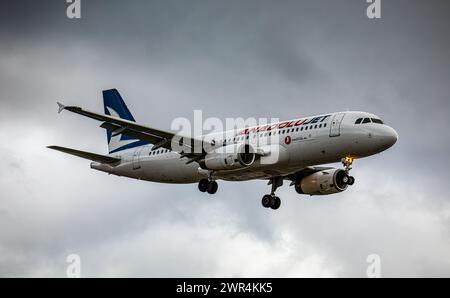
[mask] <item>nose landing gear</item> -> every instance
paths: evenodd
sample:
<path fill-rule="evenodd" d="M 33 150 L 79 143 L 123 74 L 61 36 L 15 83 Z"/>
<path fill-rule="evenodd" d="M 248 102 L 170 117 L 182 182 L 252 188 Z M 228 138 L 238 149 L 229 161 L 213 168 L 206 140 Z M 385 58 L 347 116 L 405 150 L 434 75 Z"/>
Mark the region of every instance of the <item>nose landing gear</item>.
<path fill-rule="evenodd" d="M 352 168 L 352 166 L 354 159 L 353 157 L 348 157 L 350 156 L 344 158 L 343 157 L 341 161 L 343 165 L 346 172 L 348 173 Z"/>
<path fill-rule="evenodd" d="M 349 173 L 352 168 L 352 166 L 354 159 L 353 157 L 346 157 L 341 160 L 344 167 L 344 169 L 347 175 L 346 180 L 348 181 L 343 181 L 347 184 L 350 185 L 350 186 L 354 184 L 355 180 L 355 178 L 354 177 L 349 175 Z"/>

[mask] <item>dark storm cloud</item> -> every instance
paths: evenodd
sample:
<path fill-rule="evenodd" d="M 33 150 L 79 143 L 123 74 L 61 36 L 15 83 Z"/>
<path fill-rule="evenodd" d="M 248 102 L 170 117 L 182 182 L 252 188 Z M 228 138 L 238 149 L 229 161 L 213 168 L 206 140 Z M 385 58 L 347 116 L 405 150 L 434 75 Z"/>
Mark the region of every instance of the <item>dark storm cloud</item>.
<path fill-rule="evenodd" d="M 365 15 L 366 1 L 82 1 L 82 20 L 68 20 L 65 15 L 66 1 L 10 1 L 0 9 L 0 143 L 0 153 L 7 168 L 0 171 L 0 276 L 64 276 L 66 255 L 76 252 L 82 256 L 86 276 L 364 276 L 367 254 L 380 252 L 386 276 L 449 276 L 448 254 L 450 213 L 448 197 L 439 190 L 445 185 L 450 141 L 445 129 L 449 126 L 450 33 L 449 1 L 382 1 L 382 20 L 368 20 Z M 54 143 L 102 153 L 106 150 L 105 135 L 95 122 L 65 113 L 56 115 L 56 100 L 102 111 L 100 90 L 117 86 L 139 122 L 167 129 L 175 117 L 192 117 L 193 108 L 202 108 L 205 117 L 278 117 L 284 119 L 345 109 L 373 111 L 398 130 L 401 139 L 396 146 L 381 155 L 357 162 L 354 169 L 358 182 L 354 188 L 335 197 L 304 200 L 286 186 L 278 192 L 284 200 L 281 212 L 269 214 L 259 206 L 259 197 L 270 190 L 265 182 L 221 183 L 220 191 L 213 200 L 200 197 L 195 186 L 169 186 L 121 179 L 89 171 L 88 163 L 46 151 L 45 146 Z"/>

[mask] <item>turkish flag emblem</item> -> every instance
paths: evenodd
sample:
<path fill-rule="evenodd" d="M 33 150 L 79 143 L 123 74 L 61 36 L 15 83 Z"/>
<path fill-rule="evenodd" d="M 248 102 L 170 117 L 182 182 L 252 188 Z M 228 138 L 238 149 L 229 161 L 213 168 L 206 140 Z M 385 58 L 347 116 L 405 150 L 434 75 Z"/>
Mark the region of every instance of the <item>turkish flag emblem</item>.
<path fill-rule="evenodd" d="M 285 144 L 287 144 L 287 145 L 291 144 L 292 140 L 290 136 L 286 136 L 285 139 Z"/>

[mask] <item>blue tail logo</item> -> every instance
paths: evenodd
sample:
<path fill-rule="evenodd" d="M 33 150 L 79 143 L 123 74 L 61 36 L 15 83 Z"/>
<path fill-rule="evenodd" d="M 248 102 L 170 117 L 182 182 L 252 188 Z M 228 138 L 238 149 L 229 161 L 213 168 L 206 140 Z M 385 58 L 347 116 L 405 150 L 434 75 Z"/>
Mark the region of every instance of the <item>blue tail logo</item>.
<path fill-rule="evenodd" d="M 105 114 L 111 116 L 134 122 L 135 120 L 118 91 L 114 89 L 103 91 L 103 95 L 104 105 Z M 107 138 L 109 150 L 110 154 L 129 149 L 149 144 L 147 142 L 132 138 L 126 135 L 119 135 L 112 137 L 112 131 L 107 129 Z"/>

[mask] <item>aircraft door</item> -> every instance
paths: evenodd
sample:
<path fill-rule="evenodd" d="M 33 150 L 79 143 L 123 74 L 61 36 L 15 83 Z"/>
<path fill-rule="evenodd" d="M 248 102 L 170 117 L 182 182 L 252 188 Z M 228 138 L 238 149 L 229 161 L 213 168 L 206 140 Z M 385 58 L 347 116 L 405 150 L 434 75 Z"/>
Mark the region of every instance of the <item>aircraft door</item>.
<path fill-rule="evenodd" d="M 133 158 L 132 162 L 133 166 L 133 170 L 137 170 L 141 169 L 140 160 L 140 155 L 143 149 L 143 147 L 140 147 L 136 149 L 133 155 Z"/>
<path fill-rule="evenodd" d="M 340 129 L 342 121 L 345 115 L 345 113 L 338 113 L 334 115 L 331 121 L 330 130 L 330 137 L 335 137 L 340 136 Z"/>

